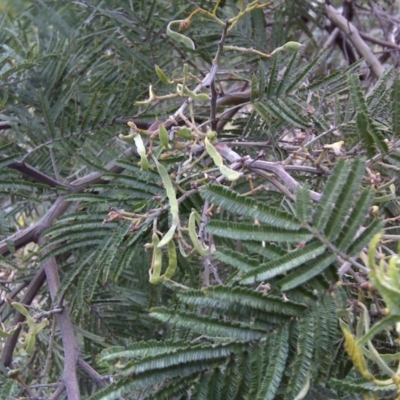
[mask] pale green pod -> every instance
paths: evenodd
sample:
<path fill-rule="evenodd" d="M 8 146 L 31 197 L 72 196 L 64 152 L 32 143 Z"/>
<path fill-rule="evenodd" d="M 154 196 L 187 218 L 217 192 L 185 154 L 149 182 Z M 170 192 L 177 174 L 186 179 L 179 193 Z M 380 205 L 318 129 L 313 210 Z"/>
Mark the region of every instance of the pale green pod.
<path fill-rule="evenodd" d="M 219 168 L 222 175 L 223 175 L 230 181 L 235 181 L 239 179 L 242 175 L 240 172 L 233 170 L 224 165 L 221 165 Z"/>
<path fill-rule="evenodd" d="M 181 127 L 179 130 L 175 131 L 176 135 L 184 139 L 189 140 L 192 138 L 192 131 L 190 128 L 186 127 Z"/>
<path fill-rule="evenodd" d="M 189 96 L 192 100 L 197 101 L 205 102 L 210 100 L 209 95 L 206 93 L 201 93 L 197 94 L 187 88 L 184 88 L 184 94 Z"/>
<path fill-rule="evenodd" d="M 157 65 L 155 65 L 155 71 L 158 77 L 161 81 L 162 83 L 167 84 L 171 84 L 174 82 L 169 80 L 163 70 Z"/>
<path fill-rule="evenodd" d="M 34 329 L 34 333 L 37 334 L 44 330 L 49 324 L 49 323 L 48 319 L 44 318 L 40 323 L 36 325 Z"/>
<path fill-rule="evenodd" d="M 222 175 L 223 175 L 230 181 L 234 181 L 238 180 L 241 176 L 242 174 L 229 168 L 223 164 L 223 160 L 221 156 L 215 148 L 211 143 L 207 137 L 206 137 L 204 141 L 205 143 L 207 153 L 210 155 L 213 160 L 215 164 L 219 169 Z"/>
<path fill-rule="evenodd" d="M 21 314 L 27 318 L 31 318 L 30 317 L 29 311 L 25 308 L 25 306 L 20 303 L 13 301 L 12 303 L 11 301 L 11 306 L 14 308 Z"/>
<path fill-rule="evenodd" d="M 185 249 L 181 241 L 181 240 L 178 239 L 178 245 L 179 251 L 183 258 L 184 257 L 186 259 L 190 257 L 192 255 L 193 251 L 193 250 L 189 253 L 190 254 L 186 253 Z"/>
<path fill-rule="evenodd" d="M 149 163 L 147 157 L 146 151 L 143 140 L 140 134 L 138 134 L 134 137 L 134 141 L 141 159 L 140 163 L 142 171 L 148 171 L 149 167 Z"/>
<path fill-rule="evenodd" d="M 155 232 L 152 236 L 153 251 L 151 267 L 149 271 L 150 277 L 149 281 L 153 284 L 156 284 L 160 282 L 160 277 L 162 265 L 162 250 L 157 247 L 160 241 L 158 236 Z"/>
<path fill-rule="evenodd" d="M 299 50 L 303 45 L 301 43 L 293 41 L 290 41 L 286 43 L 282 46 L 282 48 L 284 51 L 295 52 Z"/>
<path fill-rule="evenodd" d="M 179 224 L 179 205 L 176 196 L 175 190 L 173 186 L 172 182 L 165 167 L 158 162 L 157 159 L 153 158 L 157 168 L 159 174 L 161 178 L 166 191 L 169 202 L 170 207 L 170 211 L 172 218 L 172 223 L 170 228 L 164 236 L 158 245 L 158 249 L 168 244 L 172 239 Z"/>
<path fill-rule="evenodd" d="M 190 215 L 189 220 L 188 226 L 189 236 L 192 242 L 194 248 L 197 252 L 197 253 L 203 257 L 204 257 L 208 256 L 209 250 L 208 246 L 203 246 L 198 237 L 196 230 L 196 217 L 197 213 L 196 211 L 192 211 Z"/>
<path fill-rule="evenodd" d="M 295 52 L 299 50 L 302 46 L 302 44 L 292 41 L 290 41 L 284 44 L 284 45 L 277 48 L 270 54 L 271 56 L 279 52 L 284 51 L 291 52 Z"/>
<path fill-rule="evenodd" d="M 217 140 L 217 133 L 215 131 L 209 130 L 208 129 L 206 136 L 207 134 L 207 137 L 211 143 L 212 144 L 216 142 Z"/>
<path fill-rule="evenodd" d="M 168 279 L 172 278 L 176 271 L 177 267 L 177 255 L 175 247 L 175 243 L 172 239 L 168 244 L 168 253 L 169 261 L 167 269 L 164 274 L 163 277 Z"/>
<path fill-rule="evenodd" d="M 11 335 L 10 332 L 7 331 L 0 328 L 0 338 L 6 338 L 10 336 Z"/>
<path fill-rule="evenodd" d="M 169 143 L 168 133 L 164 125 L 165 124 L 160 124 L 159 127 L 159 138 L 161 143 L 165 149 L 170 149 L 171 147 Z"/>
<path fill-rule="evenodd" d="M 175 20 L 177 21 L 172 21 L 168 24 L 167 29 L 167 36 L 171 37 L 174 40 L 181 43 L 190 48 L 194 50 L 195 49 L 195 45 L 193 41 L 188 37 L 184 35 L 174 31 L 171 28 L 172 25 L 181 25 L 181 24 L 183 20 Z"/>
<path fill-rule="evenodd" d="M 207 153 L 208 153 L 213 160 L 216 166 L 219 167 L 222 165 L 223 165 L 223 160 L 221 156 L 215 148 L 207 137 L 206 137 L 204 141 Z"/>
<path fill-rule="evenodd" d="M 26 335 L 25 342 L 25 349 L 28 354 L 32 354 L 34 350 L 36 342 L 36 335 L 34 332 L 30 332 Z"/>

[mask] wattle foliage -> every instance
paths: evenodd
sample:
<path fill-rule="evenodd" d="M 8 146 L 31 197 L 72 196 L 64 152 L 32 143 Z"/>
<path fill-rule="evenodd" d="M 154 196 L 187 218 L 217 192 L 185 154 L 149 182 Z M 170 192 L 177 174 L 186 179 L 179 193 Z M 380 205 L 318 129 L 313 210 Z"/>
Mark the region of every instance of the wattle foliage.
<path fill-rule="evenodd" d="M 5 287 L 0 313 L 2 350 L 0 362 L 2 398 L 62 396 L 64 384 L 69 398 L 114 399 L 355 399 L 371 393 L 384 393 L 385 398 L 396 398 L 397 333 L 388 330 L 400 321 L 397 311 L 397 267 L 395 255 L 399 231 L 398 172 L 400 165 L 400 81 L 389 60 L 382 76 L 366 77 L 363 59 L 348 59 L 345 67 L 338 68 L 341 53 L 322 48 L 325 18 L 331 6 L 309 1 L 282 1 L 271 4 L 261 1 L 138 1 L 120 2 L 89 0 L 72 2 L 37 0 L 17 17 L 4 17 L 1 22 L 0 205 L 0 264 Z M 72 369 L 75 382 L 67 379 Z"/>

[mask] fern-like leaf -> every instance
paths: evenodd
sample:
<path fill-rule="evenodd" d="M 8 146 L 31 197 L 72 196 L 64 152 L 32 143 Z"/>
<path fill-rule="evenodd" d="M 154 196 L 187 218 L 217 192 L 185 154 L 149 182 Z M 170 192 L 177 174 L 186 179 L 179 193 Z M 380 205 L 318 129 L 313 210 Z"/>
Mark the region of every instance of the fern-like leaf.
<path fill-rule="evenodd" d="M 214 318 L 206 317 L 202 317 L 193 313 L 179 312 L 165 308 L 153 308 L 150 315 L 155 318 L 163 322 L 168 322 L 175 325 L 191 329 L 195 332 L 212 336 L 236 339 L 239 340 L 252 340 L 259 339 L 265 335 L 265 331 L 257 329 L 253 329 L 250 325 L 224 322 Z"/>
<path fill-rule="evenodd" d="M 290 366 L 288 371 L 289 381 L 287 388 L 285 399 L 290 400 L 294 399 L 299 393 L 306 383 L 306 382 L 310 380 L 312 355 L 314 342 L 314 320 L 312 314 L 302 319 L 298 325 L 298 336 L 296 348 L 296 355 L 294 360 Z"/>
<path fill-rule="evenodd" d="M 266 281 L 280 275 L 288 272 L 295 268 L 300 266 L 314 259 L 325 252 L 325 246 L 316 241 L 307 245 L 303 248 L 287 254 L 282 257 L 273 260 L 265 264 L 259 266 L 242 275 L 241 280 L 241 284 L 251 284 L 257 282 Z"/>
<path fill-rule="evenodd" d="M 291 215 L 283 211 L 268 206 L 249 197 L 240 196 L 235 192 L 223 186 L 211 185 L 200 191 L 202 197 L 220 207 L 242 216 L 246 216 L 253 219 L 256 219 L 260 222 L 279 228 L 284 228 L 293 230 L 300 229 L 300 225 L 297 219 Z"/>
<path fill-rule="evenodd" d="M 256 226 L 252 224 L 242 223 L 237 223 L 225 221 L 218 221 L 212 220 L 207 226 L 207 231 L 212 234 L 222 237 L 238 240 L 253 241 L 296 242 L 307 241 L 311 239 L 312 235 L 308 230 L 304 229 L 293 230 L 277 228 L 269 226 Z"/>
<path fill-rule="evenodd" d="M 269 338 L 268 353 L 268 363 L 261 382 L 259 390 L 257 394 L 256 400 L 273 400 L 281 382 L 285 368 L 289 350 L 289 330 L 287 325 L 278 330 L 276 333 Z"/>

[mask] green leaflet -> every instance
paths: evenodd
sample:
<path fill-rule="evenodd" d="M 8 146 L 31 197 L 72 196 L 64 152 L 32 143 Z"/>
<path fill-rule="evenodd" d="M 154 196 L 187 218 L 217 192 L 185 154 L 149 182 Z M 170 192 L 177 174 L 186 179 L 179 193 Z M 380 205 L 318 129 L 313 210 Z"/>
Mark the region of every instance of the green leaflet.
<path fill-rule="evenodd" d="M 251 284 L 256 282 L 267 281 L 279 275 L 281 275 L 314 259 L 318 256 L 324 253 L 326 249 L 325 246 L 316 241 L 307 245 L 303 248 L 287 254 L 281 257 L 253 269 L 242 275 L 241 280 L 241 284 Z"/>
<path fill-rule="evenodd" d="M 398 75 L 396 74 L 394 81 L 392 85 L 391 99 L 392 103 L 391 102 L 392 108 L 392 130 L 393 134 L 397 139 L 400 135 L 400 80 Z"/>
<path fill-rule="evenodd" d="M 266 332 L 259 329 L 254 329 L 249 325 L 242 323 L 243 324 L 225 322 L 215 318 L 200 316 L 194 313 L 183 312 L 179 312 L 165 308 L 159 308 L 153 308 L 150 315 L 155 318 L 161 321 L 170 323 L 179 326 L 193 330 L 195 332 L 202 334 L 206 332 L 208 336 L 215 337 L 223 337 L 241 340 L 254 340 L 262 338 Z"/>
<path fill-rule="evenodd" d="M 240 287 L 233 287 L 235 288 L 220 286 L 203 289 L 204 294 L 208 297 L 213 298 L 217 300 L 220 299 L 229 303 L 234 303 L 267 312 L 276 313 L 292 316 L 301 316 L 307 308 L 304 304 L 284 300 L 279 297 L 271 295 L 266 295 L 262 292 Z M 188 296 L 188 293 L 182 293 L 181 296 Z"/>
<path fill-rule="evenodd" d="M 329 219 L 332 214 L 342 190 L 346 187 L 347 179 L 351 169 L 351 163 L 347 163 L 342 159 L 337 162 L 332 175 L 329 178 L 326 184 L 320 201 L 318 204 L 313 220 L 313 224 L 318 231 L 324 230 Z"/>
<path fill-rule="evenodd" d="M 356 204 L 350 214 L 348 220 L 345 225 L 342 229 L 337 240 L 337 245 L 339 249 L 343 251 L 348 249 L 355 237 L 357 232 L 362 225 L 364 221 L 368 211 L 373 202 L 374 194 L 372 190 L 364 190 L 359 197 Z"/>
<path fill-rule="evenodd" d="M 154 355 L 149 355 L 144 352 L 138 360 L 133 360 L 121 368 L 121 373 L 125 375 L 138 374 L 151 370 L 162 369 L 166 369 L 172 366 L 194 363 L 202 363 L 203 361 L 212 362 L 228 357 L 233 351 L 240 351 L 244 346 L 240 344 L 231 344 L 209 345 L 200 344 L 196 346 L 190 346 L 186 345 L 185 347 L 175 348 L 173 352 L 165 352 Z"/>
<path fill-rule="evenodd" d="M 296 68 L 298 64 L 301 54 L 300 52 L 295 52 L 289 62 L 282 77 L 279 82 L 279 84 L 275 91 L 271 92 L 271 94 L 273 93 L 277 95 L 277 96 L 281 96 L 286 90 L 293 81 L 296 72 Z M 274 60 L 278 60 L 278 57 L 275 57 Z M 277 70 L 276 73 L 278 72 Z"/>
<path fill-rule="evenodd" d="M 365 166 L 365 160 L 361 158 L 357 158 L 351 164 L 351 171 L 347 177 L 345 185 L 341 191 L 333 209 L 333 211 L 326 225 L 324 232 L 325 236 L 332 242 L 337 238 L 354 201 L 364 178 Z M 358 204 L 354 207 L 358 208 Z"/>
<path fill-rule="evenodd" d="M 335 258 L 333 254 L 326 252 L 313 259 L 310 260 L 305 264 L 278 282 L 283 292 L 294 288 L 306 282 L 319 275 L 323 272 L 334 262 Z"/>
<path fill-rule="evenodd" d="M 285 400 L 291 400 L 295 398 L 304 387 L 305 382 L 310 379 L 309 375 L 311 368 L 312 352 L 313 354 L 314 336 L 313 329 L 314 325 L 313 316 L 314 315 L 310 314 L 303 318 L 297 326 L 298 328 L 298 336 L 296 348 L 296 356 L 288 371 L 288 376 L 290 377 L 286 392 Z"/>
<path fill-rule="evenodd" d="M 359 82 L 359 78 L 355 75 L 351 75 L 349 78 L 351 97 L 356 109 L 357 113 L 356 119 L 358 131 L 367 151 L 368 156 L 371 157 L 376 154 L 376 149 L 384 153 L 388 151 L 388 147 L 384 137 L 378 126 L 376 124 L 371 117 L 368 109 L 368 105 Z"/>
<path fill-rule="evenodd" d="M 269 338 L 268 353 L 268 363 L 261 382 L 259 390 L 257 394 L 256 400 L 275 400 L 275 395 L 280 385 L 285 368 L 289 350 L 289 330 L 287 325 L 281 328 L 273 335 Z"/>
<path fill-rule="evenodd" d="M 249 255 L 243 252 L 239 252 L 229 249 L 221 247 L 214 255 L 217 259 L 223 262 L 233 266 L 241 271 L 246 272 L 254 269 L 259 265 L 259 261 L 255 258 L 250 258 Z"/>
<path fill-rule="evenodd" d="M 266 101 L 253 103 L 254 108 L 259 115 L 267 121 L 271 119 L 271 116 L 274 116 L 278 118 L 283 121 L 285 121 L 291 126 L 299 127 L 304 129 L 309 127 L 309 122 L 299 113 L 292 109 L 292 105 L 287 105 L 288 100 L 278 99 L 276 100 L 268 100 Z"/>
<path fill-rule="evenodd" d="M 297 219 L 292 215 L 286 212 L 269 206 L 264 203 L 258 202 L 250 197 L 241 196 L 234 191 L 223 186 L 215 185 L 209 185 L 200 191 L 201 196 L 205 199 L 231 212 L 254 219 L 274 227 L 285 228 L 293 230 L 300 229 L 301 225 Z"/>
<path fill-rule="evenodd" d="M 282 242 L 295 242 L 308 241 L 312 238 L 312 234 L 307 229 L 298 229 L 294 230 L 281 228 L 277 228 L 269 226 L 259 226 L 248 223 L 239 223 L 223 221 L 218 221 L 212 220 L 207 226 L 207 231 L 212 234 L 222 237 L 227 238 L 246 241 L 256 241 L 263 242 L 261 241 Z"/>
<path fill-rule="evenodd" d="M 301 187 L 296 190 L 296 218 L 303 223 L 308 223 L 311 217 L 313 206 L 309 189 L 306 187 Z"/>
<path fill-rule="evenodd" d="M 279 72 L 278 63 L 279 57 L 277 56 L 273 58 L 273 61 L 271 69 L 269 73 L 269 78 L 267 90 L 267 98 L 271 98 L 276 95 L 277 88 L 278 72 Z M 261 95 L 260 97 L 260 101 L 262 99 Z"/>

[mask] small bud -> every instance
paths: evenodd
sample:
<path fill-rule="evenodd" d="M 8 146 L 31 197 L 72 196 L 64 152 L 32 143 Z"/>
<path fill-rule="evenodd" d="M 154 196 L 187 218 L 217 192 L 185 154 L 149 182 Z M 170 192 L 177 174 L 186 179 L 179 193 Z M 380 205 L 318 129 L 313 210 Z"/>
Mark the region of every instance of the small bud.
<path fill-rule="evenodd" d="M 340 155 L 341 153 L 341 149 L 344 143 L 344 141 L 340 141 L 332 144 L 326 145 L 324 145 L 324 149 L 329 149 L 333 150 L 336 155 Z"/>
<path fill-rule="evenodd" d="M 178 136 L 184 139 L 190 140 L 192 137 L 192 133 L 191 129 L 190 129 L 186 127 L 183 127 L 176 131 L 177 136 Z"/>
<path fill-rule="evenodd" d="M 299 50 L 303 45 L 300 43 L 292 41 L 290 41 L 284 44 L 284 45 L 277 48 L 269 55 L 272 56 L 279 52 L 284 51 L 291 52 L 295 52 Z"/>
<path fill-rule="evenodd" d="M 155 65 L 155 71 L 159 79 L 165 84 L 169 84 L 173 83 L 173 82 L 169 80 L 161 68 L 157 65 Z"/>
<path fill-rule="evenodd" d="M 165 149 L 170 149 L 168 134 L 168 133 L 164 125 L 165 124 L 160 124 L 159 127 L 159 138 L 161 143 Z"/>
<path fill-rule="evenodd" d="M 214 144 L 216 142 L 217 138 L 217 133 L 215 131 L 209 130 L 207 133 L 207 137 L 212 144 Z"/>
<path fill-rule="evenodd" d="M 181 20 L 179 26 L 179 30 L 180 32 L 184 32 L 189 29 L 190 25 L 190 20 L 188 19 L 183 19 L 185 20 Z"/>
<path fill-rule="evenodd" d="M 370 210 L 372 215 L 376 218 L 377 217 L 379 216 L 379 207 L 375 205 L 373 206 L 372 206 Z"/>
<path fill-rule="evenodd" d="M 300 43 L 292 41 L 289 41 L 282 46 L 282 50 L 291 52 L 295 52 L 299 50 L 303 45 Z"/>

